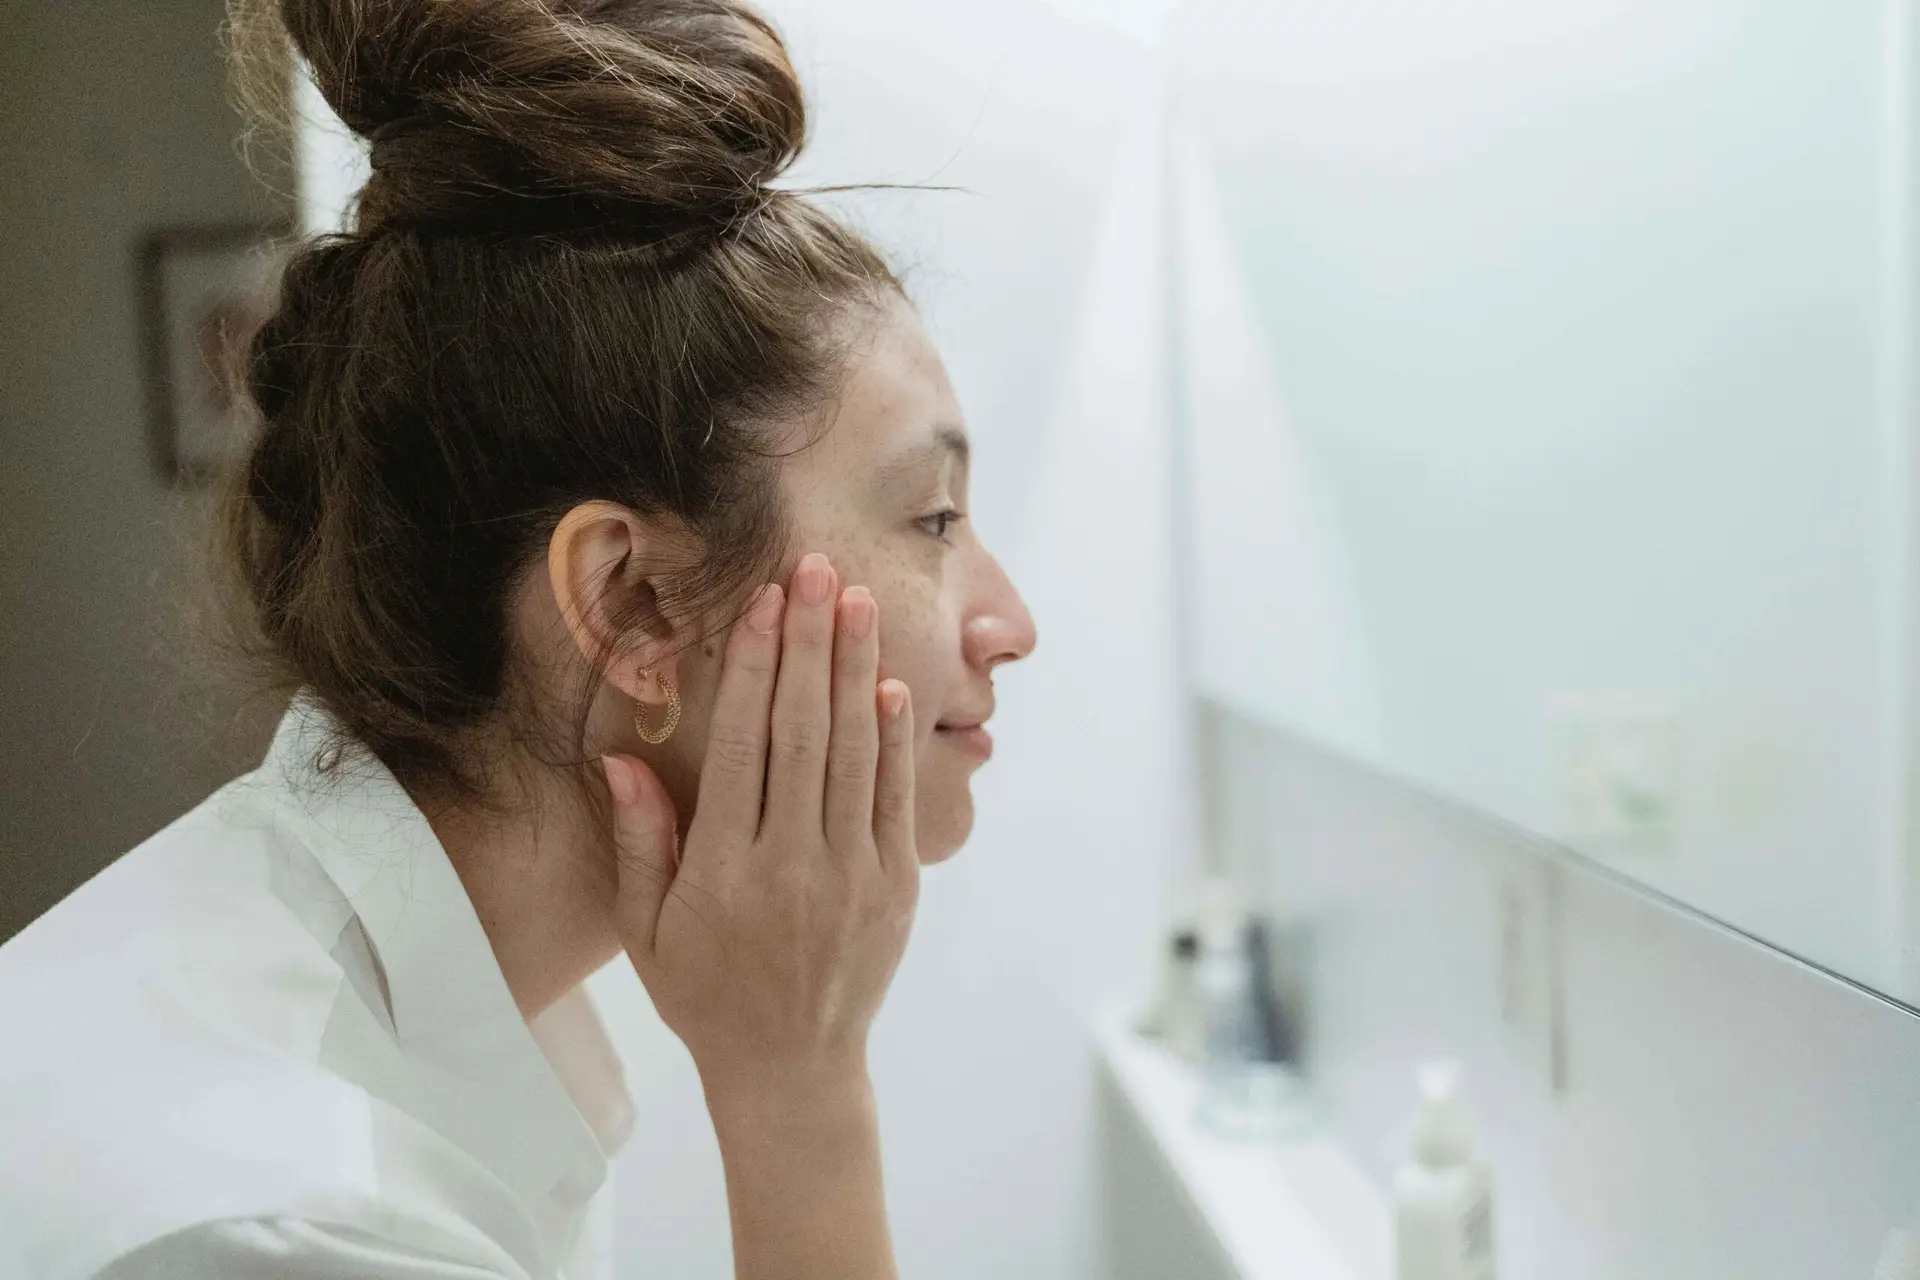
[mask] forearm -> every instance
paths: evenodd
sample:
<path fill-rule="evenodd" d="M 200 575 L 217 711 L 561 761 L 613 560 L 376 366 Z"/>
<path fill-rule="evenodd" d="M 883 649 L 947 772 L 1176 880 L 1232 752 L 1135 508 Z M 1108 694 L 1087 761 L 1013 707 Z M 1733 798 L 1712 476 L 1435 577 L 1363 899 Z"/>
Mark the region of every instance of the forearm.
<path fill-rule="evenodd" d="M 737 1280 L 894 1280 L 896 1272 L 885 1211 L 878 1126 L 872 1087 L 864 1071 L 857 1070 L 820 1087 L 779 1088 L 708 1085 L 707 1094 L 725 1167 Z"/>

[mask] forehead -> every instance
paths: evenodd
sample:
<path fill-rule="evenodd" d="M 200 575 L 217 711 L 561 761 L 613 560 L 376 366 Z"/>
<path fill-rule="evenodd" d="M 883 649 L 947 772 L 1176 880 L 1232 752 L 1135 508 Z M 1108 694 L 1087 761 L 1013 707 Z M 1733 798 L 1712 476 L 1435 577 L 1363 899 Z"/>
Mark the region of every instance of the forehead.
<path fill-rule="evenodd" d="M 892 299 L 863 326 L 847 353 L 847 373 L 824 432 L 814 423 L 813 442 L 790 458 L 788 481 L 806 489 L 820 485 L 843 486 L 871 476 L 892 456 L 933 441 L 940 426 L 955 427 L 962 421 L 958 403 L 939 353 L 916 313 L 902 300 Z"/>

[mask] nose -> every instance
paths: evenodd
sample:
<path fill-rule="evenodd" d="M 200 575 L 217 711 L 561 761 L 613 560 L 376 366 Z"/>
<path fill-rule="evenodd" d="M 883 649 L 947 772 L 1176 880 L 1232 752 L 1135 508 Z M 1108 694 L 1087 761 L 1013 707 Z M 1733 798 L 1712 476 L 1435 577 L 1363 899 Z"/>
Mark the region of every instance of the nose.
<path fill-rule="evenodd" d="M 983 551 L 984 565 L 975 606 L 969 613 L 963 634 L 963 651 L 968 664 L 987 672 L 1000 664 L 1025 658 L 1031 653 L 1037 641 L 1035 624 L 1024 602 L 996 559 Z"/>

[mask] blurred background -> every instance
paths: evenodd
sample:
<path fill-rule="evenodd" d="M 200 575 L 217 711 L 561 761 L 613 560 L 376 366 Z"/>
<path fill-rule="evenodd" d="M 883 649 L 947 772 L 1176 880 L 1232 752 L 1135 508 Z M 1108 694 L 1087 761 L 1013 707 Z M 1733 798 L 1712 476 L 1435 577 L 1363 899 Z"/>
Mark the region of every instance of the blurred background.
<path fill-rule="evenodd" d="M 892 255 L 942 347 L 976 440 L 973 517 L 1030 603 L 1045 643 L 999 678 L 998 757 L 975 783 L 980 819 L 966 851 L 928 876 L 914 941 L 875 1035 L 890 1207 L 903 1276 L 1386 1278 L 1419 1064 L 1453 1060 L 1496 1188 L 1503 1277 L 1871 1277 L 1920 1221 L 1920 969 L 1914 730 L 1916 565 L 1916 0 L 1358 0 L 1332 8 L 1290 0 L 778 0 L 765 6 L 789 40 L 813 102 L 813 139 L 794 182 L 940 185 L 838 198 Z M 230 343 L 271 281 L 273 236 L 337 223 L 365 162 L 309 96 L 269 145 L 245 146 L 220 54 L 221 0 L 0 1 L 0 941 L 258 757 L 279 709 L 236 699 L 193 647 L 205 471 L 231 439 Z M 595 976 L 641 1115 L 615 1173 L 622 1275 L 730 1276 L 721 1168 L 690 1063 L 623 962 Z M 1262 1034 L 1223 1050 L 1217 965 L 1230 953 Z M 1282 1088 L 1264 1123 L 1218 1121 L 1221 1079 Z"/>

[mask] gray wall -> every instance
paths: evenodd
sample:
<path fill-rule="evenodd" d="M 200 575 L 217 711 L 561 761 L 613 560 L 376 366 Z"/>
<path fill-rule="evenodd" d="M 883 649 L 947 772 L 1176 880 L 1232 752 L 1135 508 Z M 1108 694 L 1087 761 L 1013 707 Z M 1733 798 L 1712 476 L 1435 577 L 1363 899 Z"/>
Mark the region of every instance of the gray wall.
<path fill-rule="evenodd" d="M 142 234 L 156 226 L 287 215 L 265 185 L 251 177 L 235 146 L 240 120 L 229 106 L 218 38 L 222 0 L 114 0 L 78 5 L 47 0 L 0 0 L 0 447 L 0 845 L 0 939 L 11 935 L 104 865 L 244 767 L 257 743 L 257 722 L 211 737 L 212 707 L 182 643 L 178 609 L 188 577 L 183 542 L 194 537 L 193 502 L 163 485 L 149 462 L 144 425 L 133 254 Z"/>

